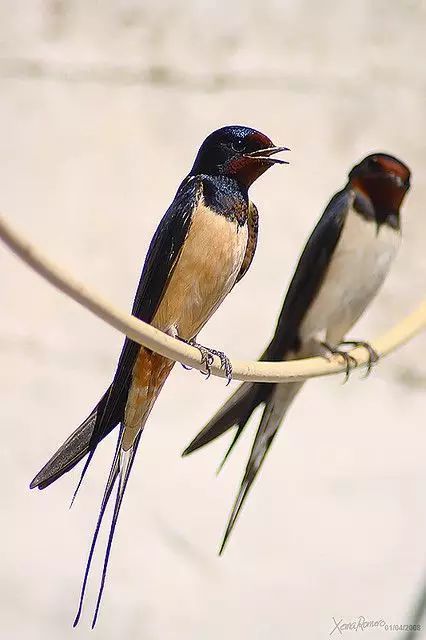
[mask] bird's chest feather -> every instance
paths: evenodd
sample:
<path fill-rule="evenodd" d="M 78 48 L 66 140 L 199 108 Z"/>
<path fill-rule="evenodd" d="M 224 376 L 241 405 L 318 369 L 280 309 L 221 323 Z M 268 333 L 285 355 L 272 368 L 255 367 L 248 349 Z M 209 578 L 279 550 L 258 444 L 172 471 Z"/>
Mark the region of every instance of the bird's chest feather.
<path fill-rule="evenodd" d="M 189 233 L 162 301 L 153 322 L 157 327 L 167 331 L 174 326 L 181 337 L 187 339 L 193 337 L 202 327 L 233 287 L 241 266 L 246 251 L 248 236 L 247 224 L 240 225 L 237 221 L 216 213 L 202 202 L 194 213 Z"/>
<path fill-rule="evenodd" d="M 363 218 L 353 210 L 350 210 L 324 280 L 309 313 L 308 323 L 320 325 L 321 329 L 334 324 L 344 324 L 350 327 L 358 318 L 379 289 L 389 270 L 400 243 L 400 232 L 384 224 L 378 228 L 375 221 Z"/>

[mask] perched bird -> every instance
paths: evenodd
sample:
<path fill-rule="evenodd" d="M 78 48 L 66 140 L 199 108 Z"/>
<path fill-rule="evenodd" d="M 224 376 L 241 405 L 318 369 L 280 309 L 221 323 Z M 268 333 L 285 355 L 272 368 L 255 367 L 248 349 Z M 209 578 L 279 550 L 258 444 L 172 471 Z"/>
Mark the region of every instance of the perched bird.
<path fill-rule="evenodd" d="M 348 372 L 351 365 L 350 357 L 340 346 L 346 344 L 366 347 L 369 352 L 369 367 L 378 356 L 368 343 L 359 341 L 343 342 L 347 333 L 364 312 L 380 288 L 394 258 L 401 239 L 400 207 L 410 185 L 410 171 L 406 165 L 395 157 L 382 153 L 375 153 L 365 158 L 350 171 L 348 184 L 332 198 L 306 244 L 287 292 L 272 341 L 260 359 L 264 361 L 278 361 L 337 353 L 345 358 Z M 185 450 L 183 455 L 188 455 L 235 426 L 237 430 L 220 468 L 235 445 L 251 415 L 258 405 L 265 405 L 238 495 L 234 504 L 220 550 L 222 553 L 249 490 L 283 419 L 289 407 L 304 383 L 295 382 L 286 384 L 244 383 L 235 392 Z"/>
<path fill-rule="evenodd" d="M 248 197 L 248 188 L 274 163 L 287 163 L 272 156 L 288 148 L 275 146 L 266 135 L 250 128 L 239 126 L 229 126 L 217 130 L 208 136 L 201 146 L 191 170 L 180 186 L 172 203 L 158 226 L 149 248 L 133 305 L 132 314 L 171 335 L 195 345 L 200 351 L 208 372 L 214 354 L 219 355 L 229 378 L 231 374 L 229 361 L 223 353 L 202 346 L 195 342 L 196 336 L 235 285 L 248 270 L 257 246 L 258 210 Z M 112 521 L 105 556 L 102 577 L 92 627 L 96 621 L 103 591 L 113 536 L 126 486 L 143 429 L 157 397 L 175 363 L 126 338 L 112 383 L 88 417 L 65 442 L 32 481 L 30 487 L 43 489 L 72 468 L 88 454 L 77 490 L 99 442 L 120 424 L 117 447 L 106 486 L 85 572 L 78 611 L 74 623 L 75 627 L 80 617 L 88 576 L 97 538 L 106 507 L 117 479 L 118 484 Z"/>

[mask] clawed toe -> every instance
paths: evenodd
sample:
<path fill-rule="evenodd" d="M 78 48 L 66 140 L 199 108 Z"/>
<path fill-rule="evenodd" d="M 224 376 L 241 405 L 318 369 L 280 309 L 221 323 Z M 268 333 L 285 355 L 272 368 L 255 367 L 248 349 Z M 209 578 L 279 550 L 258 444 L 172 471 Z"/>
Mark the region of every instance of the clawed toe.
<path fill-rule="evenodd" d="M 224 352 L 219 351 L 214 349 L 208 349 L 209 353 L 219 358 L 221 363 L 221 367 L 224 371 L 227 379 L 227 384 L 228 386 L 232 379 L 232 365 L 229 359 Z M 213 357 L 212 360 L 213 362 Z"/>
<path fill-rule="evenodd" d="M 375 350 L 368 342 L 364 341 L 345 341 L 340 344 L 346 346 L 352 346 L 353 348 L 364 347 L 367 351 L 369 356 L 366 367 L 366 371 L 363 378 L 367 378 L 371 372 L 372 368 L 379 360 L 379 354 Z"/>
<path fill-rule="evenodd" d="M 210 377 L 211 373 L 211 366 L 214 362 L 214 358 L 209 349 L 197 343 L 193 342 L 191 345 L 198 349 L 201 355 L 201 364 L 203 364 L 205 368 L 205 371 L 201 371 L 202 374 L 206 376 L 206 381 Z"/>
<path fill-rule="evenodd" d="M 348 381 L 351 371 L 352 367 L 355 368 L 358 364 L 355 358 L 345 351 L 340 349 L 331 347 L 332 346 L 324 342 L 323 341 L 322 346 L 329 352 L 330 356 L 340 356 L 344 361 L 346 366 L 345 369 L 345 377 L 343 383 L 344 385 Z"/>
<path fill-rule="evenodd" d="M 230 360 L 223 352 L 203 346 L 192 340 L 187 343 L 198 349 L 201 355 L 201 364 L 205 366 L 205 371 L 201 371 L 202 374 L 206 376 L 207 380 L 211 374 L 211 368 L 214 362 L 214 356 L 216 356 L 220 359 L 221 367 L 224 371 L 227 379 L 227 385 L 232 381 L 232 366 Z"/>

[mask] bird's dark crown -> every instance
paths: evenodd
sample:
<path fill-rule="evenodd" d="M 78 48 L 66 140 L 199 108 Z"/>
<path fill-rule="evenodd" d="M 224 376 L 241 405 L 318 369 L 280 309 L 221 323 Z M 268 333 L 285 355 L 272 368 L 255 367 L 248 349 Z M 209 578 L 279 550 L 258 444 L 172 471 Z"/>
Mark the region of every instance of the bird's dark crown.
<path fill-rule="evenodd" d="M 410 170 L 402 161 L 391 155 L 384 153 L 375 153 L 368 156 L 352 169 L 349 175 L 349 185 L 371 200 L 377 215 L 386 215 L 398 212 L 405 195 L 410 186 Z"/>
<path fill-rule="evenodd" d="M 274 154 L 288 149 L 284 147 L 276 147 L 266 135 L 249 127 L 235 125 L 221 128 L 210 134 L 201 145 L 190 173 L 190 175 L 204 174 L 212 176 L 218 175 L 232 177 L 241 185 L 247 188 L 274 163 L 286 164 L 285 161 L 270 157 Z"/>

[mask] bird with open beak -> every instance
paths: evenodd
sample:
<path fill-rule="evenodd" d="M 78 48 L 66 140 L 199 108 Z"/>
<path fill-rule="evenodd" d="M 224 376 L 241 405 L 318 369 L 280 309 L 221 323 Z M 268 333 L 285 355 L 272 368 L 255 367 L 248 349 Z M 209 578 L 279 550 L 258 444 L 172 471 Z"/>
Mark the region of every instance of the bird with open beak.
<path fill-rule="evenodd" d="M 333 196 L 305 246 L 286 295 L 273 338 L 260 360 L 277 361 L 323 355 L 339 354 L 346 360 L 347 376 L 352 363 L 349 354 L 338 348 L 345 345 L 363 346 L 369 351 L 369 369 L 378 356 L 367 342 L 344 340 L 347 333 L 365 311 L 381 287 L 392 263 L 401 240 L 400 207 L 410 186 L 410 171 L 403 162 L 388 154 L 375 153 L 365 158 L 349 172 L 349 181 L 344 188 Z M 257 406 L 262 405 L 264 409 L 238 495 L 233 507 L 220 551 L 222 553 L 245 499 L 287 411 L 305 382 L 294 382 L 285 384 L 243 383 L 186 449 L 183 455 L 187 455 L 203 446 L 235 426 L 237 431 L 222 464 L 226 459 Z"/>
<path fill-rule="evenodd" d="M 246 273 L 252 261 L 257 242 L 258 214 L 255 205 L 249 200 L 248 191 L 253 182 L 274 164 L 285 164 L 274 155 L 288 149 L 275 146 L 266 135 L 248 127 L 229 126 L 213 131 L 201 145 L 192 168 L 179 187 L 172 203 L 159 224 L 149 247 L 132 310 L 134 316 L 175 337 L 193 344 L 200 350 L 205 367 L 209 371 L 213 356 L 218 355 L 229 379 L 232 373 L 229 361 L 222 352 L 202 346 L 195 341 L 200 331 L 234 286 Z M 105 556 L 102 577 L 92 625 L 96 622 L 104 586 L 113 536 L 129 475 L 145 424 L 157 398 L 175 363 L 126 338 L 112 383 L 88 417 L 65 442 L 31 482 L 31 487 L 45 488 L 88 456 L 78 487 L 100 441 L 119 425 L 118 443 L 103 498 L 86 567 L 75 626 L 80 618 L 91 562 L 104 513 L 115 484 L 117 489 L 112 520 Z"/>

